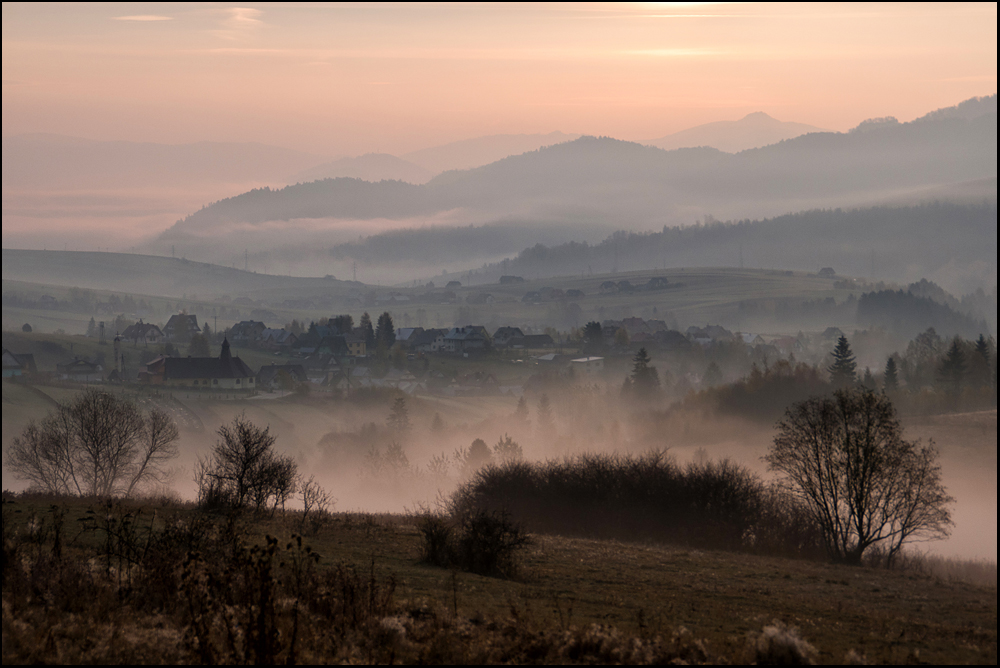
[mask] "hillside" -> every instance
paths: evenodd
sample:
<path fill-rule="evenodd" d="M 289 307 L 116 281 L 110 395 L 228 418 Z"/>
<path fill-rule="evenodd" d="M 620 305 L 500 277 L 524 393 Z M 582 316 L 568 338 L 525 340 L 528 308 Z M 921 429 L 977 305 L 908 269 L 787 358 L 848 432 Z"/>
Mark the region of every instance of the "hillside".
<path fill-rule="evenodd" d="M 2 279 L 34 283 L 178 298 L 184 295 L 200 295 L 205 298 L 252 296 L 259 298 L 274 294 L 284 295 L 325 293 L 346 294 L 352 283 L 322 278 L 297 278 L 264 274 L 183 259 L 134 254 L 69 251 L 47 251 L 2 249 Z"/>
<path fill-rule="evenodd" d="M 256 646 L 256 656 L 270 656 L 264 663 L 347 661 L 352 658 L 381 663 L 655 663 L 673 660 L 688 663 L 773 662 L 784 656 L 778 651 L 756 653 L 753 644 L 767 626 L 789 627 L 787 643 L 810 643 L 818 663 L 996 663 L 996 587 L 948 581 L 926 575 L 661 546 L 536 536 L 524 553 L 520 578 L 506 581 L 421 564 L 422 539 L 413 517 L 341 514 L 323 518 L 301 543 L 289 537 L 298 530 L 298 516 L 236 522 L 239 543 L 265 546 L 265 535 L 276 537 L 269 551 L 253 552 L 258 568 L 245 568 L 243 578 L 228 580 L 221 569 L 230 564 L 221 540 L 187 534 L 216 522 L 188 508 L 147 503 L 113 508 L 114 517 L 130 512 L 143 538 L 151 517 L 169 518 L 175 535 L 166 535 L 156 568 L 127 573 L 133 587 L 118 587 L 98 569 L 81 570 L 79 563 L 103 560 L 100 528 L 68 543 L 53 559 L 49 554 L 50 539 L 38 539 L 38 556 L 27 562 L 34 591 L 78 591 L 42 606 L 43 596 L 25 597 L 18 589 L 29 573 L 13 572 L 4 580 L 5 622 L 3 663 L 49 662 L 104 663 L 227 661 L 237 656 L 239 644 L 228 645 L 200 621 L 223 619 L 214 597 L 235 599 L 225 608 L 228 618 L 257 620 L 251 629 L 273 629 L 270 644 Z M 88 504 L 77 500 L 5 498 L 5 511 L 16 526 L 24 527 L 32 516 L 51 526 L 50 506 L 54 500 L 64 509 L 65 531 L 87 518 Z M 289 605 L 265 604 L 268 614 L 251 617 L 254 586 Z M 187 538 L 209 554 L 190 557 L 180 579 L 185 551 L 170 548 Z M 41 642 L 42 628 L 58 628 L 58 642 Z M 118 646 L 91 640 L 115 634 L 125 639 Z M 64 570 L 78 575 L 61 583 L 55 574 Z M 200 644 L 179 641 L 181 637 L 202 639 Z"/>

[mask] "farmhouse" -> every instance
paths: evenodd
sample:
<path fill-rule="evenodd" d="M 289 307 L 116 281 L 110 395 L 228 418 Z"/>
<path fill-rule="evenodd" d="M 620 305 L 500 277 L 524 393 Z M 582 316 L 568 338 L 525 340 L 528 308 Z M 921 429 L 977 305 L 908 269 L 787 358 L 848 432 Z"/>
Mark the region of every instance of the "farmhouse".
<path fill-rule="evenodd" d="M 158 326 L 148 323 L 144 323 L 140 320 L 137 322 L 127 327 L 120 335 L 122 340 L 131 341 L 136 345 L 141 341 L 145 344 L 152 343 L 159 343 L 165 336 Z"/>
<path fill-rule="evenodd" d="M 102 365 L 78 358 L 75 358 L 73 361 L 62 364 L 57 364 L 57 372 L 61 379 L 84 383 L 103 382 L 103 369 Z"/>
<path fill-rule="evenodd" d="M 200 333 L 200 328 L 197 321 L 197 316 L 184 314 L 176 314 L 172 315 L 163 329 L 163 335 L 169 341 L 188 341 L 192 335 Z"/>
<path fill-rule="evenodd" d="M 3 363 L 3 378 L 17 377 L 37 372 L 33 354 L 19 354 L 13 353 L 4 347 L 2 351 Z"/>

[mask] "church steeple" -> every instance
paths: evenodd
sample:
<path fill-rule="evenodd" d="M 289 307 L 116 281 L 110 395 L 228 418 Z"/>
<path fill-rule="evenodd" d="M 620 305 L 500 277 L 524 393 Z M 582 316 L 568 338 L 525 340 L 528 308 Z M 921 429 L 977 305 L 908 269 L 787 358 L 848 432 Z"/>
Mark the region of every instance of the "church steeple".
<path fill-rule="evenodd" d="M 221 348 L 220 359 L 224 362 L 229 363 L 232 359 L 230 348 L 230 344 L 228 342 L 228 338 L 226 337 L 223 342 Z"/>

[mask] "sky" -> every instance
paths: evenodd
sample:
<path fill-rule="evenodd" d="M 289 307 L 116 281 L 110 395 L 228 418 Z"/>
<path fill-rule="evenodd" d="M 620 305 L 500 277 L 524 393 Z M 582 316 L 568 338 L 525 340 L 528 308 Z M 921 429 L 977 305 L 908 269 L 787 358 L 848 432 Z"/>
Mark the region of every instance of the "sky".
<path fill-rule="evenodd" d="M 895 116 L 903 122 L 974 96 L 997 92 L 997 4 L 804 4 L 656 3 L 536 5 L 286 4 L 26 4 L 2 3 L 3 136 L 41 132 L 96 139 L 180 143 L 200 141 L 258 141 L 329 156 L 407 152 L 452 141 L 491 134 L 568 132 L 610 136 L 628 140 L 653 139 L 706 122 L 736 119 L 761 110 L 779 119 L 843 131 L 872 116 Z"/>

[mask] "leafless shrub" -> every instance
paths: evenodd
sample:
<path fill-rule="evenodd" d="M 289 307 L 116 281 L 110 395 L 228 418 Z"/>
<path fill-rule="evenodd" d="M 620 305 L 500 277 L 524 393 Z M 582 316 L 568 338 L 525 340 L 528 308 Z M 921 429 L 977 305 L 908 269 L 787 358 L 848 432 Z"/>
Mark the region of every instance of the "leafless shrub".
<path fill-rule="evenodd" d="M 200 461 L 196 470 L 195 479 L 198 485 L 199 504 L 206 507 L 228 507 L 238 510 L 249 509 L 259 512 L 282 508 L 295 489 L 297 467 L 292 458 L 276 454 L 273 449 L 276 440 L 267 427 L 261 429 L 241 415 L 234 419 L 230 425 L 224 425 L 218 429 L 219 438 L 209 459 Z"/>

